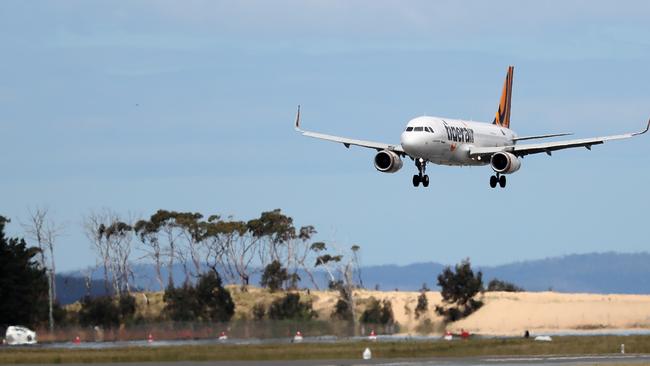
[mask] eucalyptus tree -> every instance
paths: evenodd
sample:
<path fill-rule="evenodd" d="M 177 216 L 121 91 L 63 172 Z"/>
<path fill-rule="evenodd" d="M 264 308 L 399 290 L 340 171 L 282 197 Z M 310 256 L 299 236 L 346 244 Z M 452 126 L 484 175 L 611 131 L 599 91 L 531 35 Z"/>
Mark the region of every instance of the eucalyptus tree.
<path fill-rule="evenodd" d="M 261 213 L 260 217 L 249 221 L 248 228 L 252 235 L 259 238 L 259 245 L 260 265 L 265 268 L 268 263 L 278 261 L 289 271 L 289 287 L 293 288 L 297 287 L 300 280 L 299 272 L 301 269 L 308 274 L 312 283 L 318 287 L 312 273 L 313 266 L 308 261 L 314 253 L 311 249 L 311 239 L 317 232 L 314 227 L 310 225 L 298 228 L 294 227 L 293 218 L 282 213 L 280 209 Z"/>
<path fill-rule="evenodd" d="M 37 207 L 35 210 L 28 209 L 29 218 L 27 222 L 22 224 L 22 226 L 28 238 L 35 242 L 40 250 L 39 256 L 41 268 L 46 269 L 48 277 L 49 297 L 49 323 L 50 331 L 52 331 L 54 326 L 53 306 L 56 299 L 56 269 L 54 253 L 54 249 L 56 241 L 63 233 L 64 229 L 63 225 L 56 224 L 49 214 L 49 209 L 44 207 Z"/>
<path fill-rule="evenodd" d="M 149 220 L 152 230 L 158 233 L 164 241 L 165 246 L 161 248 L 161 252 L 167 259 L 168 281 L 168 286 L 174 287 L 174 281 L 173 276 L 175 260 L 178 253 L 178 239 L 181 234 L 176 223 L 176 217 L 177 213 L 173 211 L 169 211 L 161 209 L 152 215 Z"/>
<path fill-rule="evenodd" d="M 165 287 L 161 272 L 163 256 L 159 235 L 159 227 L 150 220 L 138 220 L 133 227 L 135 233 L 140 240 L 140 244 L 139 248 L 145 253 L 145 257 L 150 258 L 153 262 L 156 274 L 156 279 L 162 291 Z"/>
<path fill-rule="evenodd" d="M 114 294 L 122 294 L 130 291 L 130 284 L 129 279 L 132 275 L 130 264 L 132 250 L 133 228 L 131 224 L 122 219 L 116 212 L 106 208 L 99 211 L 90 211 L 83 219 L 83 226 L 85 234 L 90 241 L 100 260 L 101 265 L 103 268 L 105 292 L 110 293 L 111 287 Z"/>
<path fill-rule="evenodd" d="M 354 274 L 356 265 L 358 264 L 357 255 L 360 249 L 359 245 L 353 245 L 350 249 L 352 255 L 346 256 L 334 248 L 340 254 L 330 254 L 326 244 L 322 242 L 316 242 L 311 245 L 311 250 L 317 253 L 315 267 L 322 266 L 326 271 L 330 279 L 329 288 L 339 292 L 339 298 L 335 304 L 336 316 L 341 319 L 352 319 L 354 326 L 357 320 L 354 293 L 354 289 L 358 287 L 354 282 Z"/>
<path fill-rule="evenodd" d="M 203 216 L 202 214 L 194 212 L 176 212 L 174 216 L 176 226 L 180 229 L 180 237 L 184 240 L 185 248 L 189 253 L 189 255 L 194 267 L 194 274 L 198 277 L 201 273 L 201 260 L 202 256 L 201 253 L 205 246 L 201 244 L 206 237 L 206 229 L 207 223 L 201 220 Z M 183 250 L 179 250 L 181 256 L 185 254 Z"/>
<path fill-rule="evenodd" d="M 311 239 L 317 232 L 313 226 L 308 225 L 300 228 L 296 235 L 289 242 L 290 251 L 292 260 L 289 267 L 290 272 L 290 280 L 292 287 L 296 287 L 299 280 L 298 271 L 301 269 L 308 275 L 311 282 L 316 289 L 318 289 L 318 285 L 314 278 L 312 269 L 314 268 L 311 262 L 315 253 L 312 249 Z"/>
<path fill-rule="evenodd" d="M 200 251 L 202 247 L 201 243 L 205 236 L 205 223 L 201 220 L 203 216 L 199 213 L 170 211 L 160 209 L 147 220 L 139 220 L 134 226 L 134 230 L 141 242 L 141 247 L 148 257 L 152 259 L 156 268 L 156 274 L 160 287 L 164 288 L 161 271 L 163 259 L 167 259 L 168 285 L 174 286 L 173 276 L 175 263 L 180 263 L 183 267 L 185 275 L 185 283 L 190 282 L 191 272 L 188 267 L 188 259 L 193 263 L 195 277 L 201 273 L 201 256 Z"/>
<path fill-rule="evenodd" d="M 119 218 L 115 218 L 108 226 L 100 226 L 99 230 L 99 234 L 104 236 L 105 240 L 108 244 L 110 255 L 111 271 L 113 275 L 113 284 L 115 293 L 121 295 L 130 292 L 130 286 L 129 279 L 132 275 L 132 271 L 130 265 L 130 257 L 132 249 L 133 227 L 129 224 L 120 220 Z"/>
<path fill-rule="evenodd" d="M 109 278 L 110 274 L 111 252 L 110 243 L 103 234 L 103 228 L 109 226 L 111 222 L 117 220 L 113 212 L 105 208 L 100 211 L 92 211 L 85 215 L 83 219 L 83 226 L 84 232 L 91 244 L 92 249 L 95 251 L 99 258 L 99 262 L 103 269 L 104 286 L 106 293 L 110 293 L 110 282 Z"/>
<path fill-rule="evenodd" d="M 224 276 L 228 282 L 236 282 L 239 278 L 235 271 L 228 264 L 229 258 L 227 254 L 229 248 L 238 237 L 236 228 L 240 225 L 236 222 L 230 217 L 226 220 L 222 220 L 220 215 L 210 215 L 205 223 L 205 227 L 204 236 L 202 242 L 205 248 L 205 264 L 217 273 L 220 268 L 223 272 Z"/>
<path fill-rule="evenodd" d="M 343 255 L 333 255 L 326 253 L 327 247 L 324 242 L 316 242 L 311 245 L 310 248 L 317 255 L 314 267 L 322 266 L 326 271 L 328 275 L 330 282 L 335 282 L 336 280 L 334 273 L 335 273 L 335 269 L 333 267 L 335 264 L 341 262 Z"/>
<path fill-rule="evenodd" d="M 242 290 L 246 290 L 249 284 L 251 275 L 253 271 L 252 265 L 257 253 L 259 249 L 258 245 L 260 237 L 252 233 L 249 229 L 248 223 L 241 221 L 229 221 L 225 223 L 226 235 L 229 239 L 224 254 L 227 271 L 237 275 L 240 281 Z"/>
<path fill-rule="evenodd" d="M 260 265 L 263 267 L 269 263 L 275 261 L 283 263 L 288 267 L 291 259 L 291 249 L 288 245 L 291 239 L 295 238 L 296 232 L 292 218 L 282 213 L 280 209 L 276 209 L 268 212 L 262 212 L 259 218 L 249 220 L 247 224 L 248 231 L 257 239 L 259 247 L 258 253 L 260 257 Z"/>
<path fill-rule="evenodd" d="M 27 238 L 35 242 L 39 249 L 38 257 L 41 268 L 46 268 L 48 265 L 46 258 L 48 253 L 46 241 L 46 231 L 48 210 L 45 208 L 37 208 L 34 210 L 28 209 L 28 216 L 29 214 L 28 222 L 20 224 L 25 232 Z"/>

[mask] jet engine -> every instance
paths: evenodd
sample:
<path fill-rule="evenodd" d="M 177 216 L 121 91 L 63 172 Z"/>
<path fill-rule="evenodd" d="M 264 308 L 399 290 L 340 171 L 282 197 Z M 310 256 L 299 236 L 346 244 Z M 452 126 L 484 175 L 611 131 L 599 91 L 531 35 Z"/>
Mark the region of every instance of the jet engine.
<path fill-rule="evenodd" d="M 388 173 L 395 173 L 401 168 L 403 164 L 401 159 L 398 154 L 392 151 L 386 150 L 382 150 L 375 155 L 374 161 L 374 165 L 377 170 L 381 172 Z"/>
<path fill-rule="evenodd" d="M 515 172 L 521 168 L 521 162 L 519 158 L 513 154 L 506 152 L 499 152 L 492 155 L 490 162 L 492 169 L 496 172 L 502 174 L 510 174 Z"/>

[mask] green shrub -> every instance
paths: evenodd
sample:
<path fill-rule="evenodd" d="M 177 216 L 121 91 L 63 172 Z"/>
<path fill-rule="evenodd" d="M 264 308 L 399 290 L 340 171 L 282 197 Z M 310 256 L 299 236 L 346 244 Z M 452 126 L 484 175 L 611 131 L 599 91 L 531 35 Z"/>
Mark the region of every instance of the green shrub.
<path fill-rule="evenodd" d="M 93 298 L 86 296 L 81 300 L 81 308 L 79 312 L 79 321 L 82 326 L 100 326 L 104 328 L 111 328 L 119 326 L 120 322 L 120 309 L 110 296 L 104 296 Z"/>
<path fill-rule="evenodd" d="M 488 286 L 486 291 L 490 292 L 494 291 L 511 292 L 521 292 L 525 290 L 512 283 L 505 281 L 500 280 L 495 278 L 489 282 Z"/>
<path fill-rule="evenodd" d="M 431 319 L 427 318 L 425 318 L 417 324 L 415 330 L 418 334 L 425 335 L 432 334 L 435 330 L 435 326 Z"/>
<path fill-rule="evenodd" d="M 223 287 L 221 279 L 217 273 L 213 271 L 200 276 L 199 280 L 195 287 L 187 284 L 180 288 L 167 287 L 163 299 L 165 303 L 163 311 L 164 315 L 170 319 L 176 321 L 196 321 L 194 320 L 225 322 L 230 320 L 234 314 L 235 310 L 235 305 L 229 291 Z"/>
<path fill-rule="evenodd" d="M 270 319 L 279 320 L 289 319 L 300 320 L 310 320 L 317 317 L 318 315 L 313 309 L 311 301 L 301 302 L 299 294 L 289 293 L 281 298 L 279 298 L 272 302 L 268 311 L 268 315 Z"/>
<path fill-rule="evenodd" d="M 342 299 L 338 299 L 332 312 L 330 316 L 333 319 L 347 321 L 352 321 L 352 314 L 351 309 L 347 301 Z"/>
<path fill-rule="evenodd" d="M 258 303 L 254 304 L 251 311 L 252 311 L 253 319 L 258 320 L 262 320 L 266 314 L 266 308 L 263 303 Z"/>
<path fill-rule="evenodd" d="M 286 269 L 282 266 L 280 262 L 275 260 L 269 264 L 265 267 L 261 278 L 260 285 L 267 288 L 272 292 L 274 292 L 282 288 L 284 282 L 290 278 Z"/>
<path fill-rule="evenodd" d="M 418 296 L 417 300 L 417 304 L 415 310 L 415 318 L 418 319 L 421 315 L 426 313 L 428 310 L 428 300 L 426 296 L 426 292 L 422 291 L 420 295 Z"/>
<path fill-rule="evenodd" d="M 198 303 L 195 288 L 187 284 L 186 284 L 182 287 L 176 288 L 169 286 L 165 291 L 163 298 L 165 305 L 163 311 L 164 316 L 174 321 L 192 321 L 197 320 L 200 312 L 200 308 Z"/>
<path fill-rule="evenodd" d="M 455 272 L 450 267 L 446 267 L 438 277 L 438 284 L 441 288 L 441 293 L 443 300 L 443 306 L 436 306 L 436 312 L 440 315 L 444 317 L 446 321 L 451 322 L 464 318 L 471 314 L 482 306 L 483 302 L 474 298 L 477 294 L 483 290 L 482 276 L 482 272 L 478 271 L 475 275 L 468 258 L 455 266 Z"/>
<path fill-rule="evenodd" d="M 203 320 L 221 322 L 226 322 L 230 320 L 234 314 L 235 310 L 235 305 L 233 300 L 229 291 L 223 287 L 221 278 L 214 270 L 205 274 L 201 275 L 195 289 L 200 313 Z"/>
<path fill-rule="evenodd" d="M 131 319 L 136 311 L 136 301 L 135 297 L 134 297 L 129 294 L 124 294 L 119 297 L 118 306 L 121 319 Z"/>
<path fill-rule="evenodd" d="M 360 320 L 362 323 L 377 324 L 388 325 L 394 323 L 394 317 L 392 309 L 392 303 L 388 300 L 380 301 L 373 297 L 371 297 L 365 309 L 361 315 Z"/>

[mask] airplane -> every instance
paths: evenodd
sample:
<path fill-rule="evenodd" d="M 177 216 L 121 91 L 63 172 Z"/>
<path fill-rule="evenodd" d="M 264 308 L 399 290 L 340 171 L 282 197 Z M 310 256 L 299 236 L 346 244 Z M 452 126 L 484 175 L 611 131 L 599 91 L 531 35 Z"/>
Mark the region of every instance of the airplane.
<path fill-rule="evenodd" d="M 410 120 L 400 138 L 400 144 L 391 144 L 347 138 L 303 130 L 300 125 L 300 107 L 299 105 L 294 128 L 304 136 L 341 143 L 348 149 L 351 145 L 374 149 L 378 152 L 374 159 L 374 165 L 377 170 L 384 173 L 394 173 L 401 169 L 403 164 L 401 158 L 410 157 L 415 163 L 418 173 L 412 177 L 413 186 L 418 187 L 420 182 L 424 188 L 429 186 L 430 181 L 426 171 L 426 163 L 451 166 L 475 166 L 490 165 L 495 174 L 490 177 L 490 187 L 494 188 L 498 185 L 504 189 L 506 185 L 506 175 L 514 173 L 520 169 L 522 158 L 530 154 L 547 153 L 550 157 L 553 151 L 571 148 L 583 147 L 591 151 L 591 146 L 602 144 L 607 141 L 625 139 L 646 133 L 650 128 L 650 119 L 644 131 L 600 137 L 522 144 L 517 142 L 572 135 L 569 133 L 560 133 L 519 137 L 510 127 L 510 115 L 514 66 L 509 66 L 507 72 L 499 105 L 492 123 L 478 122 L 431 116 L 422 116 Z"/>

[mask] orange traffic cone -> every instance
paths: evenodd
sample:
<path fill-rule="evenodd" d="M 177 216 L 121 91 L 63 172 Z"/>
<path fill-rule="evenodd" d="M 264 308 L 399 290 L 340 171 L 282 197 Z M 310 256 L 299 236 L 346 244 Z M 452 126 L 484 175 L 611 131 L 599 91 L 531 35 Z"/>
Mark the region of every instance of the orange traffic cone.
<path fill-rule="evenodd" d="M 294 342 L 301 342 L 303 339 L 302 333 L 299 331 L 297 331 L 293 339 Z"/>
<path fill-rule="evenodd" d="M 448 330 L 445 334 L 444 339 L 448 341 L 451 341 L 453 338 L 453 336 L 451 332 L 449 331 Z"/>
<path fill-rule="evenodd" d="M 374 330 L 375 329 L 372 329 L 368 338 L 368 339 L 373 341 L 377 340 L 377 336 Z"/>
<path fill-rule="evenodd" d="M 220 334 L 220 335 L 218 339 L 221 340 L 227 340 L 228 338 L 228 337 L 225 331 L 222 331 Z"/>

